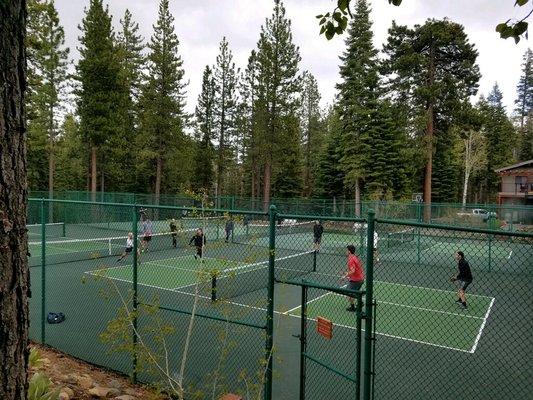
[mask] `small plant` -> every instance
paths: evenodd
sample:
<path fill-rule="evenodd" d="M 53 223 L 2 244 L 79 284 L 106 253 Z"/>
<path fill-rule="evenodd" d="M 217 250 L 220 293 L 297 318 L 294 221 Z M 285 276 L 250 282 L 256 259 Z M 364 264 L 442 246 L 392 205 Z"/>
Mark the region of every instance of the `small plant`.
<path fill-rule="evenodd" d="M 30 351 L 29 360 L 29 367 L 32 368 L 37 369 L 43 366 L 43 361 L 40 356 L 41 356 L 38 350 L 37 349 L 32 347 Z"/>
<path fill-rule="evenodd" d="M 57 389 L 52 389 L 52 383 L 50 379 L 45 375 L 40 373 L 35 373 L 31 378 L 29 383 L 28 394 L 28 400 L 58 400 L 60 391 Z"/>

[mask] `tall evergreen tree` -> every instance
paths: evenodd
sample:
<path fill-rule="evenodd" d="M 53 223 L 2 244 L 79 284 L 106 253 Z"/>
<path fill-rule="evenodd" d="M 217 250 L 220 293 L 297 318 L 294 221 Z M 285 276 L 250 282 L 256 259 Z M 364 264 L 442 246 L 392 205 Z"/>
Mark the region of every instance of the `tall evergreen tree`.
<path fill-rule="evenodd" d="M 521 143 L 519 151 L 519 159 L 522 161 L 530 160 L 533 159 L 533 113 L 530 112 L 526 120 L 525 126 L 523 130 L 523 134 L 521 139 Z"/>
<path fill-rule="evenodd" d="M 341 160 L 345 175 L 345 184 L 350 188 L 355 189 L 356 213 L 359 213 L 361 198 L 361 188 L 364 181 L 371 176 L 372 161 L 373 151 L 384 151 L 372 145 L 373 136 L 381 134 L 377 130 L 379 121 L 375 119 L 376 115 L 372 115 L 379 107 L 379 81 L 377 57 L 378 52 L 373 45 L 373 38 L 372 27 L 369 16 L 370 10 L 365 0 L 357 0 L 354 16 L 348 29 L 348 34 L 345 41 L 346 49 L 341 57 L 340 76 L 342 81 L 337 85 L 338 95 L 338 104 L 342 126 L 341 144 L 343 151 Z"/>
<path fill-rule="evenodd" d="M 232 53 L 225 37 L 223 37 L 219 49 L 219 53 L 216 59 L 216 64 L 213 70 L 215 96 L 213 106 L 216 137 L 218 141 L 217 168 L 217 175 L 216 182 L 217 194 L 223 194 L 224 173 L 227 165 L 235 160 L 232 157 L 233 153 L 231 148 L 235 138 L 235 123 L 237 107 L 237 90 L 239 70 L 235 66 Z"/>
<path fill-rule="evenodd" d="M 120 67 L 119 80 L 120 87 L 119 100 L 117 107 L 117 129 L 115 134 L 106 141 L 104 150 L 105 154 L 105 167 L 107 179 L 107 189 L 114 191 L 135 191 L 136 187 L 135 177 L 135 156 L 132 152 L 131 143 L 135 143 L 138 134 L 139 124 L 139 99 L 142 80 L 142 71 L 144 63 L 144 58 L 142 53 L 144 48 L 143 39 L 138 33 L 138 24 L 134 21 L 131 13 L 126 9 L 123 19 L 120 20 L 121 28 L 117 35 L 116 48 L 116 58 Z M 124 175 L 124 171 L 132 172 Z"/>
<path fill-rule="evenodd" d="M 138 137 L 142 150 L 140 155 L 143 163 L 147 163 L 145 174 L 151 177 L 150 181 L 152 185 L 157 200 L 160 196 L 164 169 L 180 169 L 180 165 L 167 166 L 166 163 L 179 148 L 183 155 L 180 162 L 188 162 L 184 155 L 190 153 L 183 134 L 187 116 L 184 110 L 185 104 L 185 88 L 183 62 L 178 52 L 179 41 L 174 29 L 174 18 L 170 13 L 168 0 L 161 0 L 158 13 L 158 18 L 149 45 L 147 82 L 143 87 L 141 103 L 142 111 L 141 124 L 143 134 Z"/>
<path fill-rule="evenodd" d="M 264 86 L 259 85 L 258 78 L 258 71 L 259 69 L 256 50 L 252 50 L 246 69 L 240 82 L 240 117 L 239 121 L 242 132 L 243 152 L 242 156 L 245 175 L 244 179 L 249 189 L 247 192 L 252 198 L 260 197 L 261 172 L 262 168 L 259 137 L 260 129 L 266 125 L 264 124 L 266 111 L 264 90 Z"/>
<path fill-rule="evenodd" d="M 203 73 L 202 88 L 196 108 L 195 113 L 197 124 L 197 135 L 194 171 L 195 181 L 192 186 L 194 190 L 204 189 L 209 192 L 213 183 L 214 177 L 213 169 L 214 167 L 214 150 L 212 141 L 214 134 L 214 112 L 215 90 L 215 84 L 211 68 L 206 66 Z"/>
<path fill-rule="evenodd" d="M 300 85 L 300 78 L 298 74 L 298 65 L 300 61 L 299 49 L 293 42 L 290 22 L 285 15 L 285 8 L 280 0 L 276 0 L 271 18 L 267 19 L 261 31 L 258 43 L 256 85 L 257 96 L 255 112 L 259 119 L 255 121 L 259 133 L 255 145 L 259 146 L 259 152 L 263 169 L 262 179 L 264 208 L 268 206 L 271 196 L 272 182 L 278 181 L 281 187 L 286 187 L 285 180 L 301 185 L 301 173 L 299 169 L 300 162 L 287 171 L 285 162 L 294 161 L 299 156 L 293 152 L 298 150 L 290 146 L 299 141 L 299 130 L 293 128 L 294 118 L 297 114 Z M 297 175 L 290 177 L 288 173 Z M 287 136 L 294 134 L 295 138 Z M 283 154 L 287 157 L 277 157 Z"/>
<path fill-rule="evenodd" d="M 95 194 L 97 187 L 97 157 L 100 150 L 100 157 L 104 156 L 102 149 L 106 143 L 115 135 L 120 128 L 120 120 L 119 107 L 123 92 L 120 82 L 120 66 L 117 62 L 116 51 L 112 26 L 112 19 L 107 8 L 103 7 L 102 0 L 91 0 L 80 27 L 82 34 L 80 38 L 80 59 L 77 66 L 77 79 L 80 84 L 77 91 L 78 99 L 78 114 L 80 118 L 80 130 L 82 138 L 87 144 L 90 150 L 90 189 Z M 101 183 L 102 188 L 104 183 L 102 178 Z"/>
<path fill-rule="evenodd" d="M 74 115 L 68 114 L 65 118 L 62 125 L 61 134 L 57 144 L 57 168 L 56 187 L 58 191 L 73 190 L 80 190 L 85 186 L 86 182 L 87 161 L 88 161 L 86 145 L 82 141 L 80 134 L 79 127 Z"/>
<path fill-rule="evenodd" d="M 487 152 L 487 161 L 484 186 L 487 191 L 485 201 L 494 201 L 498 190 L 499 177 L 494 171 L 499 168 L 509 165 L 513 162 L 513 157 L 512 150 L 515 143 L 515 130 L 506 113 L 503 103 L 503 96 L 497 84 L 495 84 L 488 96 L 486 101 L 482 98 L 479 103 L 483 127 L 482 130 L 486 138 Z"/>
<path fill-rule="evenodd" d="M 339 198 L 344 196 L 344 170 L 341 164 L 342 152 L 343 148 L 339 145 L 343 131 L 338 109 L 332 106 L 327 114 L 324 124 L 325 133 L 324 144 L 319 154 L 319 160 L 317 164 L 316 177 L 316 182 L 314 190 L 314 194 L 319 197 Z"/>
<path fill-rule="evenodd" d="M 27 103 L 28 107 L 28 174 L 31 187 L 35 189 L 44 189 L 46 175 L 48 178 L 48 188 L 51 198 L 54 190 L 55 158 L 55 145 L 57 141 L 61 103 L 64 99 L 67 77 L 67 66 L 69 49 L 65 47 L 65 37 L 53 0 L 29 0 L 28 5 L 28 34 L 27 38 L 28 60 L 28 81 L 29 87 Z M 48 168 L 44 167 L 47 162 Z"/>
<path fill-rule="evenodd" d="M 477 52 L 469 42 L 462 26 L 447 20 L 429 20 L 423 25 L 416 25 L 413 29 L 393 24 L 389 31 L 388 41 L 384 48 L 386 58 L 383 71 L 389 75 L 389 89 L 396 92 L 393 97 L 409 105 L 410 112 L 408 118 L 411 132 L 416 132 L 425 148 L 424 153 L 425 166 L 423 187 L 425 207 L 424 216 L 426 220 L 430 217 L 430 204 L 432 200 L 432 181 L 439 186 L 437 200 L 449 198 L 457 195 L 457 188 L 453 186 L 453 181 L 457 179 L 457 171 L 452 167 L 457 160 L 449 151 L 452 140 L 443 137 L 449 133 L 454 117 L 468 101 L 470 96 L 476 93 L 480 73 L 476 64 Z M 433 168 L 434 153 L 440 168 Z"/>
<path fill-rule="evenodd" d="M 518 115 L 520 119 L 520 126 L 522 130 L 524 127 L 526 118 L 533 109 L 533 52 L 529 48 L 523 56 L 522 73 L 517 88 L 517 98 L 515 101 L 516 106 L 515 111 Z"/>
<path fill-rule="evenodd" d="M 319 152 L 323 143 L 323 131 L 321 121 L 321 113 L 319 103 L 320 99 L 320 95 L 317 82 L 314 76 L 305 70 L 302 76 L 302 102 L 300 120 L 301 118 L 302 142 L 304 158 L 304 195 L 309 197 L 314 190 L 314 173 L 316 170 Z"/>

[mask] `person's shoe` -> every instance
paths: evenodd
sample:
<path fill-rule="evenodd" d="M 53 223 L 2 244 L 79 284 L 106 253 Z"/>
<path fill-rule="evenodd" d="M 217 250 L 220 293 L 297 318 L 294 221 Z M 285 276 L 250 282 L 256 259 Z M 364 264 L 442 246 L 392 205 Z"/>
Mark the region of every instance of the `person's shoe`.
<path fill-rule="evenodd" d="M 461 309 L 466 310 L 468 308 L 466 304 L 467 303 L 460 303 L 459 306 Z"/>
<path fill-rule="evenodd" d="M 350 312 L 355 312 L 356 310 L 354 306 L 352 305 L 351 305 L 345 309 Z"/>

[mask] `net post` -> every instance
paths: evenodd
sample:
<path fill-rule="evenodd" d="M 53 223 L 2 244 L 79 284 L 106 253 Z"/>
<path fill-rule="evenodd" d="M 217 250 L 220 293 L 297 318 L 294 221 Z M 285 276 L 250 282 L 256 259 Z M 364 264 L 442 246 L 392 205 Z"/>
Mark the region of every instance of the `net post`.
<path fill-rule="evenodd" d="M 132 264 L 133 272 L 133 297 L 132 301 L 133 305 L 133 324 L 132 341 L 133 345 L 132 360 L 132 379 L 133 383 L 137 383 L 137 371 L 138 367 L 137 350 L 137 331 L 138 321 L 137 317 L 138 299 L 138 237 L 137 210 L 137 206 L 133 205 L 131 208 L 132 212 L 132 222 L 133 244 L 133 266 Z"/>
<path fill-rule="evenodd" d="M 313 272 L 316 272 L 317 270 L 317 252 L 316 248 L 313 252 Z"/>
<path fill-rule="evenodd" d="M 363 390 L 363 400 L 371 400 L 372 366 L 372 350 L 373 346 L 372 323 L 372 314 L 373 310 L 372 306 L 373 298 L 373 269 L 374 267 L 373 258 L 375 219 L 375 213 L 372 209 L 368 211 L 367 226 L 367 234 L 366 285 L 365 312 L 365 344 L 364 348 L 365 356 Z"/>
<path fill-rule="evenodd" d="M 359 400 L 361 395 L 360 391 L 361 385 L 361 358 L 362 345 L 361 341 L 362 337 L 362 315 L 363 317 L 362 308 L 362 294 L 357 294 L 356 317 L 356 376 L 356 380 L 355 399 Z"/>
<path fill-rule="evenodd" d="M 269 255 L 268 290 L 268 300 L 266 320 L 266 344 L 265 348 L 266 366 L 264 396 L 264 400 L 272 400 L 272 395 L 273 362 L 273 334 L 274 328 L 273 324 L 274 320 L 274 303 L 275 253 L 275 232 L 276 226 L 277 210 L 275 205 L 271 205 L 269 209 Z"/>
<path fill-rule="evenodd" d="M 211 278 L 211 300 L 212 302 L 216 302 L 217 301 L 217 297 L 216 293 L 217 283 L 216 275 L 213 271 Z"/>
<path fill-rule="evenodd" d="M 46 267 L 46 212 L 45 201 L 43 197 L 41 200 L 41 255 L 41 343 L 45 345 L 46 333 Z"/>
<path fill-rule="evenodd" d="M 300 344 L 300 387 L 299 400 L 305 400 L 306 367 L 307 334 L 307 295 L 308 287 L 304 284 L 300 287 L 302 288 L 301 301 L 302 304 L 301 309 L 301 321 Z"/>

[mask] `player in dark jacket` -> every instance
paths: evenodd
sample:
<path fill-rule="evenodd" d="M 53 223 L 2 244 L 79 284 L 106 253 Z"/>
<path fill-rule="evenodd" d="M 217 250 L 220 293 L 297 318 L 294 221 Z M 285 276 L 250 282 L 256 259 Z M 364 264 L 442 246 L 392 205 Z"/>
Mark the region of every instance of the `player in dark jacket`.
<path fill-rule="evenodd" d="M 458 269 L 457 274 L 451 277 L 451 281 L 459 283 L 458 294 L 458 298 L 456 301 L 463 309 L 467 309 L 466 297 L 465 292 L 467 288 L 472 282 L 473 278 L 469 263 L 466 261 L 464 253 L 461 251 L 457 251 L 454 255 L 458 265 Z"/>
<path fill-rule="evenodd" d="M 190 245 L 194 244 L 196 248 L 196 253 L 194 256 L 196 260 L 198 257 L 202 258 L 203 256 L 203 252 L 206 242 L 206 238 L 201 228 L 198 228 L 195 235 L 190 239 L 189 244 Z"/>
<path fill-rule="evenodd" d="M 314 225 L 313 227 L 314 241 L 314 248 L 316 252 L 320 252 L 321 241 L 324 229 L 321 223 L 321 221 L 317 220 Z"/>

